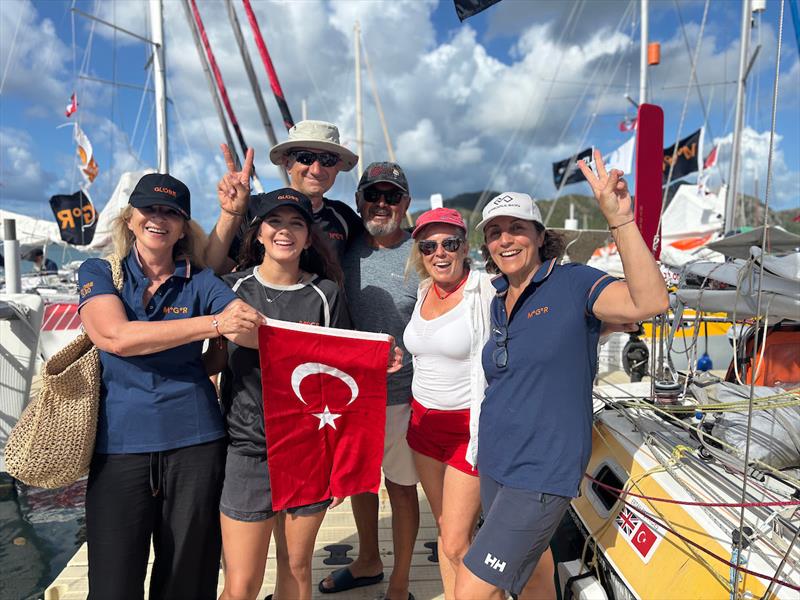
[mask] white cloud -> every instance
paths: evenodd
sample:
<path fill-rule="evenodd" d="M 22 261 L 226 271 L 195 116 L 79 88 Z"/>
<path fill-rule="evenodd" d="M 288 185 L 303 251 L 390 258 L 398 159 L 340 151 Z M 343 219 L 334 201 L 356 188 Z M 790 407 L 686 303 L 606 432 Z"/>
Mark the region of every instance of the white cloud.
<path fill-rule="evenodd" d="M 15 128 L 3 127 L 0 131 L 0 204 L 4 209 L 21 212 L 35 216 L 42 216 L 44 210 L 48 210 L 46 203 L 46 190 L 55 181 L 55 176 L 43 168 L 35 153 L 32 140 L 27 132 Z"/>
<path fill-rule="evenodd" d="M 37 105 L 44 105 L 50 108 L 67 104 L 69 94 L 62 80 L 66 74 L 66 64 L 71 58 L 69 47 L 58 38 L 53 22 L 48 19 L 39 19 L 36 9 L 26 0 L 3 0 L 0 12 L 0 67 L 3 71 L 4 81 L 2 92 L 3 97 L 15 96 Z"/>
<path fill-rule="evenodd" d="M 739 192 L 753 195 L 758 181 L 759 195 L 763 202 L 766 185 L 770 135 L 769 131 L 758 132 L 748 127 L 743 130 L 742 135 L 741 148 Z M 800 190 L 800 173 L 796 168 L 792 169 L 787 165 L 784 154 L 780 146 L 783 138 L 780 134 L 775 134 L 772 164 L 772 179 L 770 196 L 770 207 L 775 210 L 780 210 L 798 207 L 798 190 Z M 714 144 L 719 144 L 718 169 L 716 173 L 723 173 L 726 180 L 730 169 L 732 134 L 715 139 Z"/>

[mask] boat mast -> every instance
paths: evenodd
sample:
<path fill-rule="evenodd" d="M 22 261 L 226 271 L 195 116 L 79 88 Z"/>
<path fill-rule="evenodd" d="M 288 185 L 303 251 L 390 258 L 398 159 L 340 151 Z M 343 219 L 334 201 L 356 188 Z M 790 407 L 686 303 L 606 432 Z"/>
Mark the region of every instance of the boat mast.
<path fill-rule="evenodd" d="M 724 234 L 734 229 L 735 211 L 740 163 L 741 132 L 743 127 L 744 113 L 745 87 L 748 69 L 747 60 L 748 55 L 751 20 L 751 0 L 742 0 L 742 12 L 741 21 L 739 70 L 737 82 L 737 93 L 734 126 L 728 182 L 728 187 L 725 205 Z"/>
<path fill-rule="evenodd" d="M 153 58 L 157 144 L 157 169 L 159 173 L 169 173 L 168 152 L 168 130 L 167 125 L 165 59 L 163 27 L 163 11 L 162 0 L 150 0 L 149 4 L 152 33 L 152 42 L 154 47 Z"/>
<path fill-rule="evenodd" d="M 649 0 L 641 0 L 640 5 L 641 18 L 640 35 L 640 74 L 639 97 L 639 106 L 647 102 L 647 88 L 648 52 L 649 22 L 648 18 Z"/>
<path fill-rule="evenodd" d="M 357 20 L 354 27 L 355 49 L 354 47 L 355 57 L 355 100 L 356 122 L 356 139 L 359 158 L 357 165 L 357 173 L 359 181 L 363 173 L 363 160 L 364 152 L 363 129 L 362 99 L 361 88 L 360 55 L 360 26 Z"/>

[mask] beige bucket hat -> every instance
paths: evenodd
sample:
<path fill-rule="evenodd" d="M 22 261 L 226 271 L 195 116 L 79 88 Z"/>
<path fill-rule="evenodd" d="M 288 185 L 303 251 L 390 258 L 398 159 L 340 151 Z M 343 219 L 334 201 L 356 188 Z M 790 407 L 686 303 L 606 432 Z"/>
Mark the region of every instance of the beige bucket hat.
<path fill-rule="evenodd" d="M 357 164 L 359 157 L 340 143 L 339 129 L 333 124 L 328 122 L 312 120 L 305 120 L 295 124 L 289 131 L 287 140 L 272 147 L 269 154 L 271 162 L 276 165 L 281 165 L 281 160 L 291 149 L 300 148 L 332 152 L 339 156 L 344 166 L 341 170 L 349 171 Z"/>

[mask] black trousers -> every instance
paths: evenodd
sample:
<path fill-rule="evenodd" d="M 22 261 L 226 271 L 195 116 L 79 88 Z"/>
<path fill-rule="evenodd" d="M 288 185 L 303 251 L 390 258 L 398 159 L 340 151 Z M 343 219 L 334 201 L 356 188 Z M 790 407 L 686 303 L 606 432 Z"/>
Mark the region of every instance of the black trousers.
<path fill-rule="evenodd" d="M 155 554 L 149 589 L 149 599 L 215 599 L 221 550 L 219 501 L 223 479 L 227 442 L 222 439 L 208 443 L 156 453 L 95 455 L 90 468 L 86 500 L 86 514 L 89 574 L 89 600 L 109 600 L 140 599 L 144 597 L 144 586 L 151 539 Z"/>

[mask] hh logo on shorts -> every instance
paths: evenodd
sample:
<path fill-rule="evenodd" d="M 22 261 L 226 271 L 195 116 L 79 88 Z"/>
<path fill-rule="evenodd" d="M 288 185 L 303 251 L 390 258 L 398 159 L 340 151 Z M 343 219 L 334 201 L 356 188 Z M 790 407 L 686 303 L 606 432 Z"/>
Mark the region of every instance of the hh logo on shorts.
<path fill-rule="evenodd" d="M 500 561 L 498 557 L 492 557 L 491 553 L 487 553 L 485 560 L 485 565 L 489 566 L 494 569 L 500 571 L 498 572 L 503 572 L 506 566 L 506 561 Z"/>

